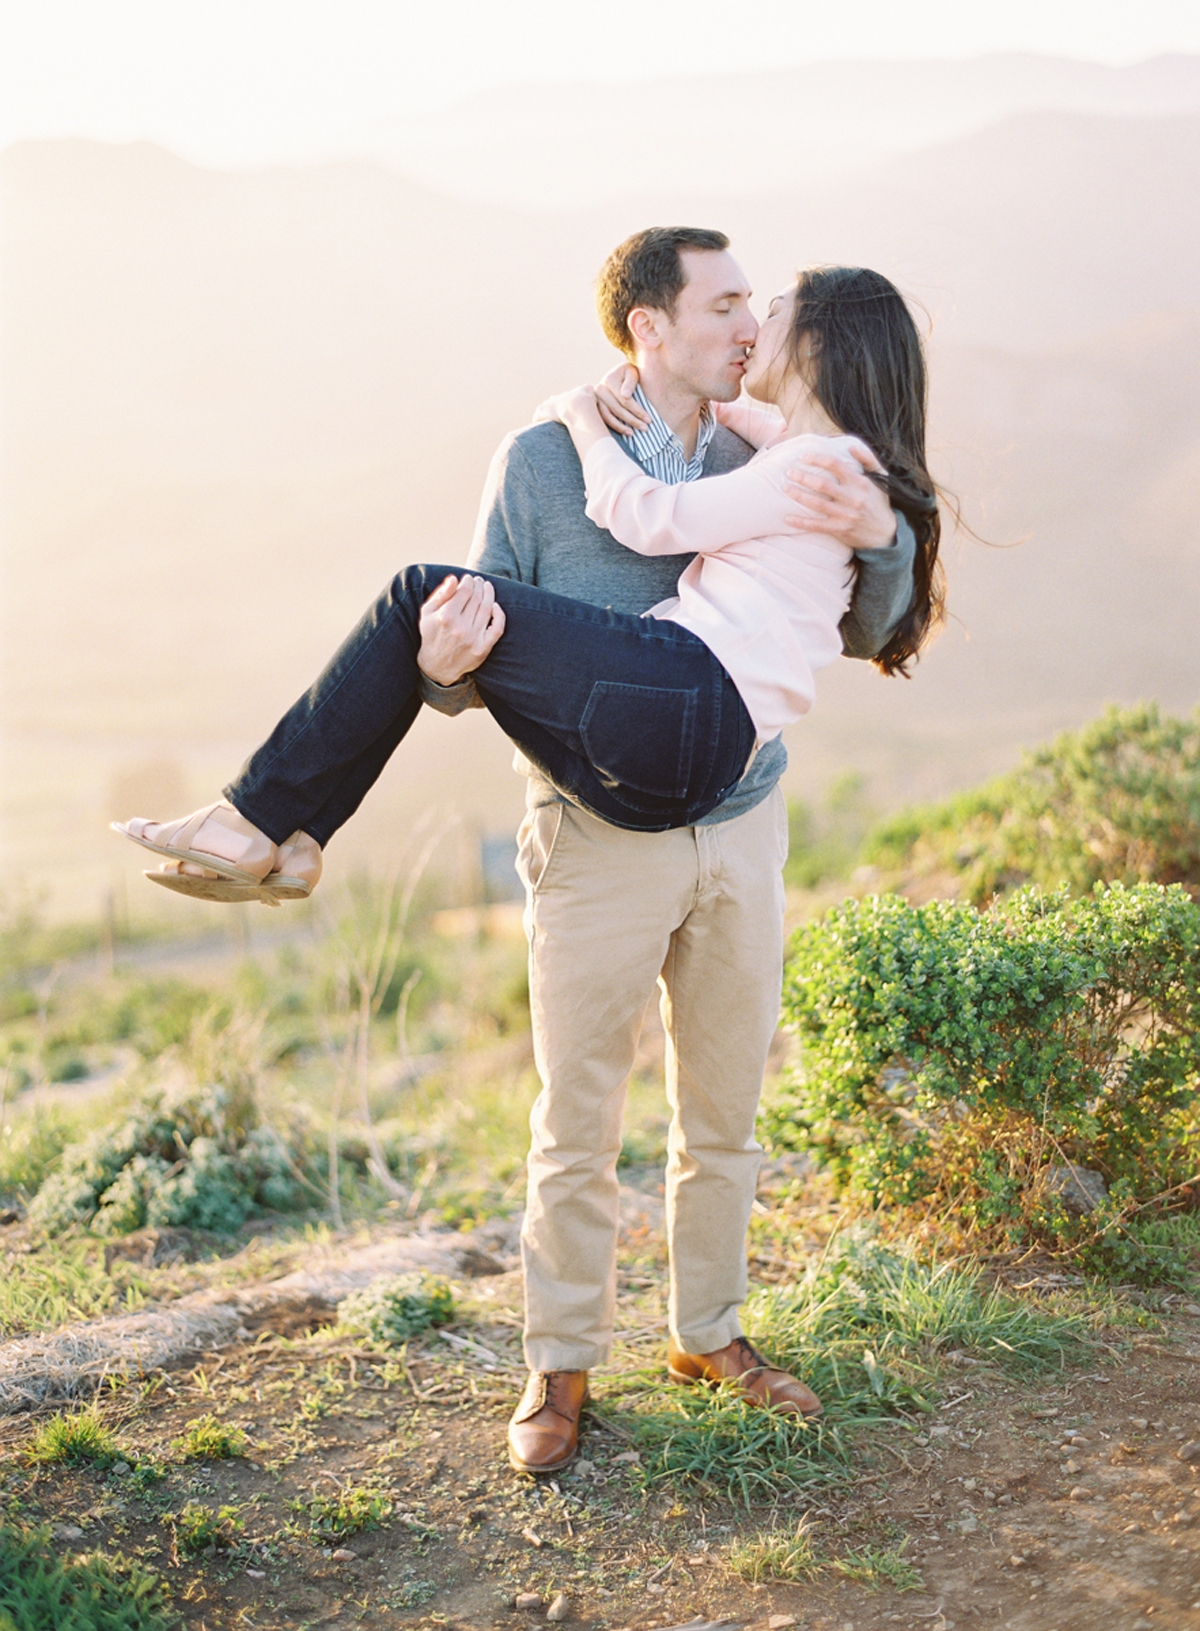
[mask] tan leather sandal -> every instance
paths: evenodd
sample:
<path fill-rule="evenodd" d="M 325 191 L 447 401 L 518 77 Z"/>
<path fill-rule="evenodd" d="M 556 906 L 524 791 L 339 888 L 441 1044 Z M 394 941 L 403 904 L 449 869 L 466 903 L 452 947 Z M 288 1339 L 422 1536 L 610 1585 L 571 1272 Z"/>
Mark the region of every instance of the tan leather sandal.
<path fill-rule="evenodd" d="M 192 864 L 211 871 L 221 878 L 248 885 L 257 884 L 278 866 L 276 846 L 226 801 L 217 802 L 177 821 L 162 823 L 139 817 L 132 818 L 127 822 L 112 822 L 112 829 L 169 860 Z M 205 823 L 210 821 L 246 842 L 236 862 L 197 846 L 196 841 Z"/>

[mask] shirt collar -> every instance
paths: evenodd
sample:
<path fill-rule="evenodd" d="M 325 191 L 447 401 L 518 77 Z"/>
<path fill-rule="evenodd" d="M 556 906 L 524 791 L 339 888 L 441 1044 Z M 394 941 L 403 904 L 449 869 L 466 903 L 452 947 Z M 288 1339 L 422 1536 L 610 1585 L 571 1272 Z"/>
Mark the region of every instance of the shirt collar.
<path fill-rule="evenodd" d="M 716 420 L 710 403 L 706 401 L 701 405 L 699 429 L 696 448 L 690 461 L 685 458 L 681 442 L 646 396 L 640 384 L 634 390 L 634 400 L 650 415 L 650 424 L 644 429 L 633 434 L 631 438 L 635 452 L 641 461 L 652 458 L 670 448 L 688 468 L 701 465 L 706 455 L 716 427 Z"/>

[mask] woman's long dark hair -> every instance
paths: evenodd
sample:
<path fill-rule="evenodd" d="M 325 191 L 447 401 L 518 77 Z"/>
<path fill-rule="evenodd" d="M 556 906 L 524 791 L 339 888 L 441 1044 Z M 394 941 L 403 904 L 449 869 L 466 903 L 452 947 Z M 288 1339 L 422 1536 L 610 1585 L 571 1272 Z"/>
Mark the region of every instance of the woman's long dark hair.
<path fill-rule="evenodd" d="M 869 269 L 820 266 L 799 272 L 790 337 L 794 356 L 805 359 L 800 369 L 818 404 L 842 432 L 862 438 L 888 470 L 885 485 L 890 504 L 910 522 L 916 538 L 913 602 L 900 625 L 874 660 L 881 672 L 907 674 L 907 666 L 944 619 L 944 575 L 938 560 L 940 525 L 937 488 L 926 466 L 925 443 L 927 379 L 923 349 L 914 321 L 899 291 L 883 276 Z"/>

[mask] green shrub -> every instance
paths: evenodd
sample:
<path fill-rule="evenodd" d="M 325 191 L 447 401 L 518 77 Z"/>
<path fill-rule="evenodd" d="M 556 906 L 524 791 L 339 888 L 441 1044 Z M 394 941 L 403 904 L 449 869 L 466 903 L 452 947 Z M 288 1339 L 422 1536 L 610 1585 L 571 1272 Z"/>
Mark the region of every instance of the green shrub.
<path fill-rule="evenodd" d="M 815 1148 L 843 1187 L 887 1205 L 922 1204 L 1003 1239 L 1055 1243 L 1091 1238 L 1133 1205 L 1156 1197 L 1194 1171 L 1200 1142 L 1200 909 L 1180 887 L 1103 887 L 1084 900 L 1026 890 L 985 914 L 949 901 L 914 907 L 893 896 L 846 903 L 795 936 L 785 981 L 784 1015 L 802 1039 L 802 1056 L 768 1119 L 770 1136 L 785 1146 Z M 1053 1171 L 1071 1163 L 1104 1175 L 1109 1194 L 1083 1223 L 1072 1217 Z"/>
<path fill-rule="evenodd" d="M 259 1123 L 252 1095 L 240 1089 L 218 1084 L 201 1089 L 184 1085 L 155 1095 L 115 1127 L 96 1132 L 64 1150 L 57 1170 L 41 1186 L 28 1209 L 32 1222 L 48 1230 L 80 1225 L 106 1235 L 125 1234 L 144 1226 L 182 1226 L 222 1233 L 235 1232 L 256 1209 L 288 1210 L 308 1203 L 298 1164 L 304 1152 L 290 1152 L 275 1131 Z"/>
<path fill-rule="evenodd" d="M 425 1329 L 449 1323 L 456 1315 L 451 1287 L 442 1279 L 418 1271 L 399 1275 L 381 1276 L 361 1291 L 350 1295 L 339 1306 L 338 1323 L 363 1330 L 378 1342 L 389 1345 L 400 1345 Z"/>
<path fill-rule="evenodd" d="M 1161 717 L 1154 703 L 1123 709 L 1110 708 L 1099 720 L 1028 755 L 1019 771 L 930 810 L 904 813 L 874 829 L 863 857 L 883 867 L 953 871 L 965 897 L 978 902 L 1025 882 L 1084 894 L 1102 882 L 1181 884 L 1200 899 L 1200 709 L 1188 720 Z"/>

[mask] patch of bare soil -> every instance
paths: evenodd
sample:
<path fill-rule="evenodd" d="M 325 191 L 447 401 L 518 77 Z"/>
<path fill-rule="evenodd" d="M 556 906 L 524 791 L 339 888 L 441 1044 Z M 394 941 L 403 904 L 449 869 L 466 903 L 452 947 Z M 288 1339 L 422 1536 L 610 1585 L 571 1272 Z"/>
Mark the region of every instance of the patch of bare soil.
<path fill-rule="evenodd" d="M 622 1297 L 628 1347 L 612 1375 L 597 1374 L 577 1462 L 552 1480 L 516 1476 L 507 1466 L 503 1434 L 521 1381 L 518 1273 L 474 1281 L 471 1323 L 420 1339 L 400 1362 L 329 1324 L 329 1307 L 300 1302 L 265 1309 L 256 1332 L 183 1368 L 102 1394 L 99 1409 L 130 1461 L 107 1470 L 26 1464 L 23 1455 L 41 1418 L 27 1414 L 0 1419 L 5 1488 L 26 1515 L 52 1524 L 63 1548 L 131 1553 L 163 1574 L 187 1631 L 292 1631 L 313 1626 L 478 1631 L 559 1623 L 595 1631 L 725 1623 L 750 1631 L 1005 1627 L 1009 1631 L 1200 1631 L 1200 1309 L 1179 1299 L 1156 1335 L 1136 1337 L 1101 1363 L 1021 1384 L 963 1362 L 933 1415 L 860 1440 L 849 1480 L 803 1502 L 794 1498 L 747 1512 L 691 1488 L 645 1493 L 621 1408 L 630 1362 L 656 1366 L 662 1341 L 656 1322 L 638 1330 L 646 1277 L 627 1276 Z M 737 1542 L 793 1533 L 800 1521 L 829 1558 L 899 1548 L 921 1580 L 916 1589 L 870 1588 L 827 1567 L 814 1580 L 747 1582 L 729 1564 Z M 382 1492 L 391 1506 L 379 1526 L 340 1536 L 312 1532 L 313 1500 Z M 184 1460 L 176 1443 L 190 1422 L 210 1414 L 248 1434 L 249 1453 L 229 1461 Z M 188 1555 L 179 1516 L 189 1504 L 233 1515 L 210 1550 Z"/>

